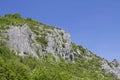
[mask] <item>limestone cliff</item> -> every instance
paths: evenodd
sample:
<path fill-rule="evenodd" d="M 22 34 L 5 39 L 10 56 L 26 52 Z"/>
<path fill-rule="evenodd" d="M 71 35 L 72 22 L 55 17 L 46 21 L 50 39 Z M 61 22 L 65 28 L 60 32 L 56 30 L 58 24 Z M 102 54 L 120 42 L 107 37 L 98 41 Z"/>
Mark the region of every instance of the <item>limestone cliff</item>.
<path fill-rule="evenodd" d="M 85 69 L 87 72 L 87 68 L 86 67 L 89 66 L 89 65 L 93 67 L 89 67 L 90 69 L 93 68 L 93 71 L 95 73 L 100 75 L 96 77 L 102 77 L 104 80 L 104 75 L 106 75 L 102 73 L 102 69 L 103 70 L 108 73 L 113 74 L 116 80 L 116 78 L 120 78 L 120 65 L 115 59 L 113 62 L 109 62 L 106 60 L 94 54 L 89 50 L 80 46 L 78 46 L 71 41 L 70 34 L 64 30 L 51 26 L 46 25 L 31 19 L 32 18 L 25 18 L 27 19 L 22 18 L 17 14 L 12 15 L 8 14 L 10 15 L 5 15 L 4 17 L 0 17 L 0 46 L 7 46 L 11 51 L 13 50 L 16 54 L 17 55 L 24 57 L 25 56 L 31 56 L 37 58 L 35 59 L 40 59 L 41 56 L 43 56 L 47 57 L 49 53 L 52 57 L 53 55 L 56 61 L 60 61 L 61 58 L 65 60 L 65 61 L 76 62 L 79 57 L 78 63 L 80 61 L 82 62 L 86 62 L 82 65 L 81 63 L 78 64 L 80 64 L 86 68 Z M 85 66 L 83 65 L 87 65 L 88 66 Z M 90 71 L 92 72 L 91 70 L 88 71 Z M 12 16 L 12 20 L 11 18 Z M 99 71 L 96 71 L 97 70 Z M 97 73 L 98 72 L 100 73 Z"/>
<path fill-rule="evenodd" d="M 37 58 L 39 58 L 40 55 L 46 55 L 46 53 L 49 53 L 53 55 L 56 59 L 57 60 L 59 60 L 59 55 L 60 55 L 67 61 L 74 61 L 74 52 L 72 48 L 72 43 L 70 37 L 70 36 L 66 31 L 59 29 L 55 28 L 51 29 L 47 28 L 49 29 L 44 29 L 44 26 L 36 26 L 37 30 L 31 30 L 29 26 L 26 24 L 25 24 L 21 26 L 8 26 L 9 28 L 2 33 L 5 37 L 3 39 L 7 38 L 6 43 L 6 45 L 16 52 L 16 54 L 23 56 L 27 55 L 31 55 Z"/>
<path fill-rule="evenodd" d="M 108 60 L 103 59 L 101 63 L 102 69 L 109 73 L 110 73 L 115 77 L 120 79 L 120 65 L 116 59 L 115 59 L 111 62 L 106 61 Z"/>

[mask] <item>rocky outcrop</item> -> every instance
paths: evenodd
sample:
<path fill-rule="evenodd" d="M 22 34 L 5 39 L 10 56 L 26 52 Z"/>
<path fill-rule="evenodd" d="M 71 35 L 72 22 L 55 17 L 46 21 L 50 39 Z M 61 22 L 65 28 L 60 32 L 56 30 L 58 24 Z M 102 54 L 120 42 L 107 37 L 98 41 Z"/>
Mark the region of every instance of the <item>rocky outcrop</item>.
<path fill-rule="evenodd" d="M 46 53 L 50 53 L 51 54 L 55 57 L 58 62 L 60 60 L 59 55 L 63 56 L 61 57 L 63 58 L 67 61 L 74 61 L 74 53 L 71 42 L 70 36 L 66 31 L 59 29 L 55 28 L 49 29 L 51 28 L 44 28 L 44 26 L 38 26 L 37 29 L 39 30 L 31 30 L 31 29 L 27 24 L 20 26 L 9 26 L 9 28 L 6 33 L 3 34 L 8 37 L 7 43 L 7 47 L 8 46 L 18 54 L 18 55 L 23 56 L 27 55 L 31 55 L 37 58 L 39 58 L 40 55 L 46 55 Z"/>
<path fill-rule="evenodd" d="M 101 60 L 101 66 L 103 70 L 109 73 L 115 74 L 114 75 L 115 77 L 120 78 L 120 64 L 115 60 L 114 60 L 110 63 L 104 59 L 103 60 L 95 55 L 90 51 L 89 50 L 79 46 L 74 45 L 74 47 L 73 48 L 73 43 L 71 41 L 70 36 L 66 31 L 59 29 L 51 27 L 50 28 L 45 26 L 45 25 L 31 27 L 26 24 L 19 26 L 9 26 L 7 29 L 3 30 L 1 28 L 0 33 L 0 46 L 4 45 L 10 48 L 10 49 L 15 51 L 17 55 L 24 56 L 28 56 L 30 55 L 38 59 L 41 57 L 39 56 L 47 56 L 47 54 L 51 54 L 55 57 L 56 61 L 59 61 L 61 57 L 65 60 L 74 62 L 75 61 L 74 56 L 76 56 L 76 55 L 87 60 L 97 60 L 97 59 Z"/>
<path fill-rule="evenodd" d="M 32 39 L 34 39 L 34 35 L 30 29 L 27 25 L 22 25 L 24 26 L 10 26 L 10 28 L 8 30 L 6 35 L 8 36 L 7 46 L 8 46 L 15 51 L 16 51 L 17 54 L 22 56 L 25 55 L 31 55 L 38 58 L 38 56 L 34 53 L 36 53 L 36 49 L 32 42 Z"/>
<path fill-rule="evenodd" d="M 0 17 L 0 46 L 3 46 L 3 50 L 5 47 L 6 46 L 15 52 L 17 56 L 18 55 L 23 57 L 26 56 L 31 56 L 36 58 L 39 59 L 44 56 L 46 56 L 43 58 L 48 58 L 49 55 L 51 60 L 51 55 L 54 56 L 55 60 L 59 62 L 62 57 L 65 61 L 77 62 L 74 64 L 77 65 L 76 68 L 78 67 L 82 68 L 79 70 L 83 72 L 81 73 L 86 76 L 86 72 L 90 73 L 88 75 L 92 72 L 94 72 L 95 74 L 91 76 L 93 77 L 98 77 L 98 80 L 101 76 L 102 78 L 102 80 L 107 80 L 107 78 L 103 78 L 108 76 L 102 74 L 105 72 L 110 73 L 113 75 L 112 76 L 116 77 L 114 80 L 117 78 L 120 78 L 120 65 L 117 60 L 113 60 L 112 62 L 108 62 L 108 61 L 94 54 L 89 50 L 81 46 L 77 46 L 77 45 L 71 42 L 70 36 L 66 31 L 50 26 L 44 24 L 37 21 L 33 20 L 30 18 L 21 18 L 19 14 L 16 14 L 12 15 L 8 14 L 3 17 Z M 97 76 L 96 73 L 100 74 Z M 53 57 L 52 59 L 54 60 Z M 89 78 L 84 78 L 87 79 Z M 103 71 L 101 70 L 105 70 Z M 78 65 L 79 64 L 81 65 Z M 84 73 L 85 71 L 85 74 Z M 77 80 L 77 77 L 76 78 Z"/>
<path fill-rule="evenodd" d="M 113 74 L 114 77 L 120 78 L 120 65 L 117 60 L 113 60 L 111 63 L 104 59 L 102 61 L 101 67 L 102 65 L 102 69 L 109 73 Z"/>
<path fill-rule="evenodd" d="M 56 30 L 58 29 L 50 30 L 51 29 L 47 30 L 51 32 L 51 34 L 47 34 L 46 39 L 48 43 L 48 46 L 46 47 L 46 51 L 52 53 L 54 54 L 52 55 L 60 54 L 65 60 L 70 61 L 72 60 L 73 62 L 74 58 L 73 51 L 71 42 L 70 35 L 66 32 L 63 30 Z"/>

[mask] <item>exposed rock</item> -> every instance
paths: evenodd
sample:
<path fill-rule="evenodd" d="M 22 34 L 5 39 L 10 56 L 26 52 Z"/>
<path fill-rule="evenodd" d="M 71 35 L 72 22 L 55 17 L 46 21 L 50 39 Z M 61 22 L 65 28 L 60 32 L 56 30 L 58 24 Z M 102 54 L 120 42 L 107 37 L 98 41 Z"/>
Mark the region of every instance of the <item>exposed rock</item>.
<path fill-rule="evenodd" d="M 7 18 L 1 17 L 0 34 L 0 46 L 6 46 L 10 48 L 12 50 L 16 52 L 16 55 L 24 56 L 28 56 L 30 55 L 38 59 L 42 57 L 40 56 L 45 56 L 46 59 L 48 56 L 48 54 L 52 54 L 55 57 L 56 61 L 60 61 L 61 57 L 65 60 L 68 61 L 72 61 L 72 62 L 76 61 L 75 66 L 77 70 L 79 66 L 80 71 L 82 71 L 82 76 L 86 74 L 86 72 L 90 73 L 88 75 L 88 77 L 91 72 L 96 72 L 90 77 L 98 77 L 98 79 L 102 77 L 102 80 L 108 80 L 104 77 L 110 77 L 103 73 L 102 68 L 105 72 L 113 74 L 114 77 L 117 77 L 113 80 L 116 80 L 116 78 L 120 78 L 120 65 L 116 59 L 115 59 L 111 62 L 106 61 L 108 60 L 102 59 L 98 56 L 94 54 L 89 50 L 81 46 L 77 46 L 77 45 L 71 42 L 70 36 L 66 31 L 50 26 L 40 23 L 31 19 L 32 18 L 22 19 L 18 14 L 18 19 L 12 15 L 6 15 L 8 16 Z M 14 25 L 21 25 L 19 26 L 12 26 Z M 14 20 L 10 21 L 12 19 L 12 16 Z M 101 61 L 101 67 L 100 64 L 99 64 Z M 76 76 L 75 79 L 78 79 Z M 75 60 L 74 58 L 75 55 Z M 95 74 L 97 73 L 98 75 Z M 84 78 L 87 79 L 89 78 Z M 10 16 L 10 20 L 9 19 Z M 19 21 L 16 21 L 17 20 Z M 24 24 L 25 23 L 27 24 Z M 3 48 L 4 50 L 4 47 Z M 51 55 L 50 56 L 51 58 Z"/>
<path fill-rule="evenodd" d="M 110 63 L 116 67 L 120 66 L 119 65 L 119 62 L 115 59 Z"/>
<path fill-rule="evenodd" d="M 120 64 L 118 64 L 119 63 L 115 60 L 114 60 L 110 63 L 107 61 L 103 59 L 102 62 L 101 67 L 102 65 L 102 69 L 109 73 L 113 74 L 114 76 L 115 77 L 120 78 Z M 117 67 L 116 65 L 117 64 Z"/>
<path fill-rule="evenodd" d="M 53 55 L 55 57 L 56 61 L 59 61 L 60 59 L 59 55 L 64 59 L 67 61 L 73 61 L 74 63 L 74 55 L 76 55 L 80 57 L 81 58 L 86 58 L 86 60 L 91 60 L 97 57 L 93 54 L 87 49 L 82 49 L 81 51 L 78 47 L 75 52 L 74 50 L 71 41 L 70 36 L 66 31 L 59 29 L 54 28 L 52 29 L 48 28 L 44 28 L 44 26 L 34 26 L 39 29 L 37 30 L 31 30 L 31 29 L 28 25 L 24 24 L 26 25 L 18 26 L 9 26 L 9 29 L 5 30 L 0 32 L 1 33 L 5 36 L 4 37 L 0 36 L 0 40 L 4 40 L 6 42 L 6 46 L 7 46 L 16 52 L 17 55 L 23 56 L 28 55 L 32 55 L 32 56 L 37 58 L 38 60 L 40 55 L 45 56 L 47 56 L 47 53 L 49 53 Z M 115 77 L 120 78 L 120 64 L 116 61 L 118 60 L 114 60 L 110 63 L 105 60 L 101 60 L 101 65 L 102 69 L 109 73 L 113 73 Z M 0 45 L 2 45 L 1 43 Z"/>
<path fill-rule="evenodd" d="M 36 52 L 35 46 L 33 46 L 32 39 L 33 38 L 34 38 L 33 34 L 29 27 L 26 25 L 22 25 L 24 26 L 10 26 L 10 29 L 9 27 L 7 35 L 9 39 L 8 40 L 7 45 L 12 49 L 18 53 L 18 54 L 22 56 L 25 55 L 29 55 L 27 54 L 34 56 L 35 57 L 39 57 L 35 54 Z"/>
<path fill-rule="evenodd" d="M 49 52 L 54 54 L 52 55 L 56 55 L 56 53 L 61 55 L 65 60 L 69 61 L 73 61 L 74 59 L 73 51 L 71 42 L 70 37 L 70 35 L 66 32 L 63 30 L 59 30 L 56 29 L 52 30 L 48 30 L 51 31 L 52 34 L 47 34 L 46 39 L 48 41 L 48 45 L 46 49 L 48 53 Z"/>
<path fill-rule="evenodd" d="M 59 56 L 57 55 L 61 55 L 66 61 L 74 61 L 74 50 L 73 52 L 70 36 L 66 31 L 57 29 L 56 28 L 52 29 L 43 29 L 43 25 L 40 29 L 40 25 L 37 31 L 37 35 L 33 30 L 32 32 L 29 26 L 25 24 L 26 25 L 20 26 L 10 26 L 8 30 L 6 31 L 8 32 L 4 34 L 9 38 L 7 42 L 7 46 L 8 46 L 18 54 L 22 56 L 27 55 L 31 55 L 37 58 L 39 58 L 39 56 L 40 55 L 45 55 L 46 53 L 50 53 L 55 57 L 58 62 L 59 60 Z M 35 53 L 39 52 L 39 54 L 38 56 L 38 54 Z"/>

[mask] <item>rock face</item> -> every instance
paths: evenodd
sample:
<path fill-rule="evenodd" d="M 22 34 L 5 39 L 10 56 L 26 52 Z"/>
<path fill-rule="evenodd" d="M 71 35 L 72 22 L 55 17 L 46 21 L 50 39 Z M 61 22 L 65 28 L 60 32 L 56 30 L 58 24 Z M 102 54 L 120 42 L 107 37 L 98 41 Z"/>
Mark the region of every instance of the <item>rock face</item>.
<path fill-rule="evenodd" d="M 108 61 L 104 60 L 102 60 L 102 64 L 101 65 L 103 70 L 104 70 L 109 73 L 113 74 L 114 77 L 120 78 L 120 63 L 119 65 L 118 61 L 114 60 L 110 63 Z"/>
<path fill-rule="evenodd" d="M 120 78 L 120 64 L 115 60 L 114 59 L 111 63 L 95 55 L 90 51 L 89 50 L 84 48 L 80 46 L 75 45 L 71 42 L 70 35 L 65 31 L 57 28 L 51 27 L 46 27 L 46 25 L 41 25 L 32 27 L 27 25 L 28 24 L 23 24 L 25 25 L 17 26 L 10 26 L 6 28 L 6 26 L 3 30 L 1 26 L 0 29 L 0 46 L 2 46 L 4 45 L 10 48 L 10 49 L 15 51 L 17 55 L 24 56 L 28 56 L 30 55 L 38 59 L 41 57 L 39 56 L 47 56 L 49 54 L 53 55 L 55 57 L 56 61 L 59 61 L 61 57 L 65 60 L 74 62 L 77 59 L 74 59 L 74 56 L 79 56 L 79 58 L 84 58 L 86 60 L 99 60 L 96 62 L 101 62 L 101 68 L 105 71 L 109 73 L 115 74 L 114 75 L 115 77 Z"/>
<path fill-rule="evenodd" d="M 37 58 L 39 58 L 39 55 L 46 55 L 44 54 L 48 53 L 52 54 L 55 57 L 58 62 L 59 60 L 59 55 L 60 55 L 67 61 L 74 61 L 74 52 L 72 48 L 72 44 L 71 41 L 70 36 L 66 31 L 55 28 L 53 29 L 44 29 L 44 27 L 42 26 L 37 27 L 38 29 L 39 30 L 34 30 L 32 31 L 29 26 L 25 24 L 26 25 L 18 26 L 9 26 L 9 28 L 5 34 L 5 36 L 9 37 L 8 38 L 7 45 L 8 46 L 13 50 L 16 51 L 17 54 L 23 56 L 27 55 L 31 55 Z"/>
<path fill-rule="evenodd" d="M 34 34 L 33 34 L 28 26 L 25 25 L 21 27 L 19 26 L 10 26 L 10 27 L 7 32 L 8 32 L 7 35 L 9 39 L 7 43 L 8 46 L 10 46 L 10 48 L 14 50 L 15 51 L 17 51 L 15 52 L 22 56 L 25 55 L 29 54 L 33 56 L 37 57 L 36 53 L 35 55 L 36 51 L 35 46 L 33 46 L 32 39 L 34 39 L 34 35 L 33 37 Z"/>
<path fill-rule="evenodd" d="M 46 48 L 47 52 L 53 53 L 54 57 L 56 54 L 54 53 L 60 54 L 65 60 L 70 61 L 72 60 L 73 62 L 74 58 L 73 51 L 71 42 L 70 35 L 66 32 L 63 30 L 59 30 L 56 29 L 52 30 L 47 30 L 51 32 L 51 34 L 47 34 L 46 39 L 48 43 L 48 46 Z"/>
<path fill-rule="evenodd" d="M 30 18 L 22 18 L 19 14 L 11 15 L 9 14 L 2 17 L 0 17 L 0 47 L 3 46 L 2 49 L 4 49 L 6 45 L 10 50 L 13 50 L 16 54 L 17 55 L 24 57 L 25 56 L 31 56 L 36 58 L 39 59 L 44 56 L 44 58 L 51 57 L 49 58 L 54 60 L 53 57 L 54 57 L 56 61 L 60 61 L 61 57 L 62 58 L 66 61 L 75 62 L 77 63 L 75 67 L 78 67 L 81 72 L 82 70 L 82 76 L 87 74 L 85 73 L 88 72 L 91 76 L 91 72 L 95 72 L 94 73 L 91 77 L 98 77 L 98 79 L 102 77 L 102 80 L 107 80 L 107 79 L 103 77 L 107 77 L 106 73 L 104 75 L 104 71 L 112 74 L 113 80 L 115 80 L 118 78 L 120 78 L 120 65 L 117 60 L 113 60 L 112 62 L 108 62 L 108 61 L 96 55 L 89 50 L 85 48 L 80 45 L 79 46 L 71 42 L 70 36 L 66 31 L 56 28 L 55 27 L 46 25 L 37 21 L 33 20 Z M 78 79 L 76 76 L 75 79 Z M 87 79 L 89 78 L 85 78 L 83 79 Z M 74 70 L 78 69 L 78 68 L 77 68 Z M 4 55 L 3 52 L 2 54 Z M 98 74 L 100 75 L 95 75 Z M 84 78 L 79 78 L 82 79 Z M 77 74 L 79 74 L 78 72 Z M 109 77 L 109 74 L 108 75 Z"/>

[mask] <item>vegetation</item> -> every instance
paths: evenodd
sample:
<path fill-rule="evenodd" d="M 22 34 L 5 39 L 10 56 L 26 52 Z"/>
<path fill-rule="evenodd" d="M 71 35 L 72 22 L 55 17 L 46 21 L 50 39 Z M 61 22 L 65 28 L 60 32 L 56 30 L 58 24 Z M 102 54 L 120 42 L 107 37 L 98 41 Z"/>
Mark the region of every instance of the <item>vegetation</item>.
<path fill-rule="evenodd" d="M 81 58 L 80 58 L 76 56 L 76 61 L 75 63 L 67 62 L 63 61 L 65 60 L 61 60 L 60 62 L 56 62 L 54 57 L 50 56 L 52 55 L 45 56 L 41 56 L 39 61 L 34 58 L 29 56 L 24 57 L 20 57 L 16 55 L 15 54 L 15 53 L 11 51 L 6 47 L 0 47 L 0 80 L 113 80 L 113 79 L 110 74 L 108 74 L 101 70 L 100 65 L 99 63 L 92 60 L 88 60 Z"/>
<path fill-rule="evenodd" d="M 53 29 L 56 27 L 46 25 L 39 22 L 31 19 L 32 18 L 22 18 L 20 14 L 17 13 L 13 14 L 7 14 L 2 17 L 1 15 L 0 18 L 0 37 L 3 37 L 1 33 L 3 33 L 1 32 L 7 29 L 9 29 L 9 26 L 21 26 L 25 24 L 26 24 L 31 28 L 32 32 L 33 32 L 37 35 L 41 35 L 41 37 L 36 37 L 36 41 L 40 43 L 44 46 L 47 46 L 47 42 L 45 38 L 45 34 L 41 33 L 44 31 L 46 30 L 44 29 Z M 0 41 L 0 45 L 4 45 L 5 43 L 5 41 L 1 40 Z M 42 29 L 42 30 L 39 28 L 40 26 Z"/>
<path fill-rule="evenodd" d="M 75 62 L 67 62 L 62 59 L 58 62 L 56 62 L 55 58 L 51 55 L 48 53 L 44 56 L 39 55 L 40 59 L 39 60 L 34 58 L 35 57 L 27 56 L 22 57 L 17 55 L 16 55 L 14 51 L 9 50 L 9 48 L 5 47 L 5 45 L 6 41 L 2 40 L 0 40 L 0 80 L 116 80 L 118 79 L 114 79 L 111 74 L 106 73 L 102 70 L 99 62 L 99 58 L 96 58 L 88 60 L 84 58 L 80 58 L 79 56 L 75 55 Z M 40 33 L 39 27 L 35 27 L 37 26 L 41 26 L 42 24 L 44 31 L 46 28 L 55 29 L 51 26 L 45 25 L 29 18 L 21 18 L 20 14 L 16 13 L 17 14 L 6 14 L 4 17 L 0 17 L 0 31 L 8 29 L 10 25 L 16 26 L 20 26 L 26 24 L 30 26 L 31 30 L 37 34 L 38 36 Z M 47 42 L 45 39 L 45 34 L 41 34 L 41 36 L 40 38 L 36 37 L 36 41 L 41 43 L 42 45 L 47 46 Z M 85 50 L 82 46 L 76 46 L 74 43 L 73 46 L 74 51 L 80 50 L 81 54 L 83 55 L 87 55 L 85 52 L 86 48 Z M 64 48 L 65 47 L 65 43 L 61 46 Z M 60 33 L 62 37 L 63 34 L 64 33 Z M 1 33 L 0 36 L 1 38 Z M 59 56 L 61 57 L 60 54 Z M 39 54 L 38 52 L 37 54 Z"/>
<path fill-rule="evenodd" d="M 62 44 L 62 47 L 65 48 L 65 44 Z"/>
<path fill-rule="evenodd" d="M 46 47 L 48 44 L 46 43 L 48 43 L 46 39 L 45 40 L 45 35 L 44 34 L 40 36 L 42 37 L 36 37 L 36 41 L 40 43 L 42 43 L 40 44 Z"/>
<path fill-rule="evenodd" d="M 39 22 L 31 19 L 32 18 L 27 17 L 29 18 L 21 18 L 21 15 L 18 13 L 14 13 L 16 14 L 7 14 L 3 16 L 0 16 L 0 27 L 1 25 L 0 29 L 3 28 L 1 29 L 5 29 L 9 28 L 7 27 L 11 25 L 16 26 L 21 26 L 25 24 L 29 25 L 32 31 L 33 30 L 38 30 L 38 28 L 33 26 L 43 26 L 44 30 L 45 29 L 47 28 L 48 30 L 48 28 L 53 29 L 56 27 L 46 25 Z"/>

